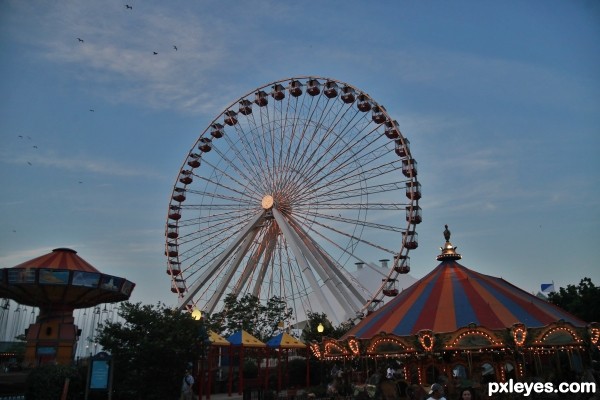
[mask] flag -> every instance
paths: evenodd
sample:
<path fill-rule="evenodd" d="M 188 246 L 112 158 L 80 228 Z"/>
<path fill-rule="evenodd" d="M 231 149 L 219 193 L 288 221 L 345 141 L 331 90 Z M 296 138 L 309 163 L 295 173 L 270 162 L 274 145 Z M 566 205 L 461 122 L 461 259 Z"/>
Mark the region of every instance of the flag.
<path fill-rule="evenodd" d="M 555 292 L 554 283 L 549 283 L 551 284 L 541 284 L 541 289 L 542 293 L 546 293 Z"/>

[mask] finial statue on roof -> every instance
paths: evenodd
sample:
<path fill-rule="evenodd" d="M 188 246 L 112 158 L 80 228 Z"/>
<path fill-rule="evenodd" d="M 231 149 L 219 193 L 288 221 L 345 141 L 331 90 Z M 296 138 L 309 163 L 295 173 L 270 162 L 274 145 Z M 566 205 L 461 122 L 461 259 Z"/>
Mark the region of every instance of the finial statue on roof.
<path fill-rule="evenodd" d="M 437 256 L 437 260 L 456 260 L 461 259 L 461 255 L 456 252 L 456 247 L 454 247 L 450 241 L 451 233 L 449 229 L 448 230 L 448 225 L 445 225 L 445 229 L 443 233 L 446 241 L 443 247 L 439 249 L 443 252 Z"/>
<path fill-rule="evenodd" d="M 444 235 L 446 241 L 449 242 L 450 240 L 451 233 L 448 228 L 448 227 L 447 223 L 445 226 Z"/>

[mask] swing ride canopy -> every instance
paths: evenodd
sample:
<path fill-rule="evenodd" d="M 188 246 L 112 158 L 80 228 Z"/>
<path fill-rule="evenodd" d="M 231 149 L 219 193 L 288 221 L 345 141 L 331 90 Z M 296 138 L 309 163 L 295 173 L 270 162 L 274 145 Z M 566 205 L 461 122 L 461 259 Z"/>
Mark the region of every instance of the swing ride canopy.
<path fill-rule="evenodd" d="M 111 303 L 123 301 L 129 299 L 135 284 L 123 278 L 102 273 L 78 255 L 75 250 L 64 248 L 56 248 L 52 252 L 10 268 L 0 269 L 0 297 L 12 299 L 20 304 L 38 307 L 46 307 L 54 305 L 60 305 L 67 308 L 87 308 L 103 303 Z"/>

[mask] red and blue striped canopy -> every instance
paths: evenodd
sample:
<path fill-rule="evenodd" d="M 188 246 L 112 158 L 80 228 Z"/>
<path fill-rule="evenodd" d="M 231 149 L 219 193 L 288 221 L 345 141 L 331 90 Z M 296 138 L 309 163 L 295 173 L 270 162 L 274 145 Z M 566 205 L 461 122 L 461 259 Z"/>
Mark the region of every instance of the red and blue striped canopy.
<path fill-rule="evenodd" d="M 472 323 L 493 330 L 509 328 L 516 323 L 522 323 L 529 327 L 542 327 L 562 319 L 578 327 L 586 326 L 585 322 L 546 301 L 522 290 L 501 278 L 494 277 L 476 272 L 461 265 L 454 260 L 445 260 L 426 276 L 398 294 L 395 298 L 351 329 L 344 337 L 354 336 L 360 339 L 368 339 L 382 332 L 403 336 L 413 335 L 424 329 L 431 330 L 436 333 L 453 332 Z"/>

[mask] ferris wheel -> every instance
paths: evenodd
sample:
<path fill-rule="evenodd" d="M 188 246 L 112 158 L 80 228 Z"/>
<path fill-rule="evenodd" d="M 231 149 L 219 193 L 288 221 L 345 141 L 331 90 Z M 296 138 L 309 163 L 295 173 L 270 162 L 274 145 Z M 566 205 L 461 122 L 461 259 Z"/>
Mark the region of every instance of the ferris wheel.
<path fill-rule="evenodd" d="M 398 122 L 368 94 L 347 83 L 323 77 L 296 77 L 273 82 L 248 92 L 225 108 L 198 137 L 179 170 L 168 207 L 165 251 L 172 292 L 179 297 L 180 309 L 198 308 L 210 314 L 219 310 L 225 296 L 251 294 L 263 300 L 278 297 L 300 317 L 309 311 L 323 312 L 335 321 L 360 317 L 377 308 L 386 298 L 398 294 L 396 283 L 398 275 L 410 271 L 409 251 L 418 246 L 415 227 L 421 220 L 420 198 L 421 188 L 417 178 L 417 163 L 411 155 L 409 142 L 401 133 Z M 377 290 L 366 290 L 350 272 L 379 259 L 385 267 L 390 261 Z"/>

